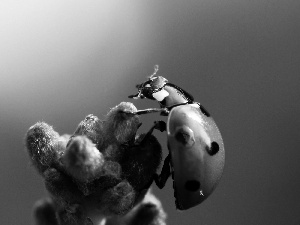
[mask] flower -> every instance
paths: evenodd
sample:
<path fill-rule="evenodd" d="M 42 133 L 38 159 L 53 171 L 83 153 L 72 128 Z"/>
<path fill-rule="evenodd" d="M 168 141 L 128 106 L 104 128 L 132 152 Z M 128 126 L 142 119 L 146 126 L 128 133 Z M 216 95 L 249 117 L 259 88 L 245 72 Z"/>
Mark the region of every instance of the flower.
<path fill-rule="evenodd" d="M 161 162 L 162 154 L 161 146 L 155 137 L 150 133 L 137 135 L 137 131 L 141 124 L 139 116 L 134 113 L 138 110 L 132 103 L 122 102 L 110 110 L 103 121 L 93 115 L 86 116 L 79 124 L 73 135 L 59 135 L 51 126 L 44 122 L 39 122 L 29 128 L 25 140 L 28 153 L 33 164 L 45 181 L 46 188 L 51 196 L 36 203 L 34 213 L 37 225 L 45 224 L 58 225 L 83 225 L 98 224 L 105 225 L 118 224 L 131 225 L 135 224 L 154 225 L 165 225 L 166 215 L 159 201 L 149 190 L 157 170 Z"/>

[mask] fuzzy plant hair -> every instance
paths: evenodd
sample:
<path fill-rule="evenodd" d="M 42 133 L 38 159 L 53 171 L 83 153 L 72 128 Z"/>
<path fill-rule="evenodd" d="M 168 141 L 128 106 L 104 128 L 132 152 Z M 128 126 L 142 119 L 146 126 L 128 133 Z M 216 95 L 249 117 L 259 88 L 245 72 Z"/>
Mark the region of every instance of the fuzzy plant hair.
<path fill-rule="evenodd" d="M 94 115 L 88 115 L 79 124 L 73 135 L 59 135 L 51 126 L 44 122 L 38 122 L 28 129 L 25 140 L 29 156 L 33 165 L 44 180 L 46 189 L 49 193 L 49 197 L 38 201 L 34 207 L 34 214 L 36 225 L 137 225 L 165 225 L 166 215 L 162 208 L 160 201 L 149 190 L 153 177 L 161 163 L 162 153 L 160 144 L 152 134 L 136 134 L 140 124 L 139 116 L 134 113 L 138 110 L 132 103 L 123 102 L 110 110 L 103 121 Z"/>

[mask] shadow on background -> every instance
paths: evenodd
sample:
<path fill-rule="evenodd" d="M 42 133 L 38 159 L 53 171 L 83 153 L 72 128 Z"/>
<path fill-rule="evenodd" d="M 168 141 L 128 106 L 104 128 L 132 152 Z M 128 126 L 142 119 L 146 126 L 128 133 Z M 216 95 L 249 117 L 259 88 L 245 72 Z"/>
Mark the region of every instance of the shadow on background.
<path fill-rule="evenodd" d="M 299 0 L 214 1 L 210 0 L 178 1 L 82 1 L 65 1 L 57 0 L 45 2 L 36 0 L 16 1 L 4 1 L 0 3 L 0 172 L 0 196 L 2 203 L 0 214 L 0 224 L 33 224 L 31 208 L 36 200 L 46 195 L 42 180 L 30 165 L 23 144 L 23 138 L 27 129 L 36 122 L 42 120 L 52 125 L 60 134 L 73 132 L 79 122 L 88 114 L 93 113 L 101 118 L 112 107 L 122 101 L 129 101 L 126 96 L 135 93 L 135 84 L 139 83 L 152 73 L 154 64 L 160 64 L 159 74 L 193 94 L 196 100 L 202 103 L 214 117 L 222 133 L 226 151 L 226 163 L 224 175 L 214 194 L 199 206 L 184 212 L 175 211 L 172 184 L 169 179 L 166 189 L 160 190 L 154 187 L 154 191 L 161 200 L 168 215 L 168 224 L 204 224 L 250 224 L 300 224 L 300 190 L 299 150 L 300 108 L 299 102 L 300 90 L 300 29 Z M 146 131 L 154 120 L 160 119 L 158 115 L 145 115 L 141 132 Z M 157 106 L 155 102 L 145 100 L 133 102 L 139 109 Z M 166 137 L 156 132 L 164 144 Z"/>

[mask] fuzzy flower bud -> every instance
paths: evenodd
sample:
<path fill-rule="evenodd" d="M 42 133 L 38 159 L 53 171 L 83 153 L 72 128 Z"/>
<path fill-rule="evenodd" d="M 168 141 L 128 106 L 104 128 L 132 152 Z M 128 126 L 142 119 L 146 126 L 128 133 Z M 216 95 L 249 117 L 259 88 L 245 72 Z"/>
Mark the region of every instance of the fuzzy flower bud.
<path fill-rule="evenodd" d="M 84 182 L 88 182 L 97 178 L 98 178 L 101 173 L 102 168 L 104 161 L 102 154 L 100 152 L 92 142 L 91 140 L 84 136 L 78 136 L 74 138 L 69 144 L 64 154 L 61 159 L 69 174 L 79 181 Z"/>
<path fill-rule="evenodd" d="M 43 173 L 46 169 L 50 167 L 53 162 L 57 160 L 58 156 L 58 153 L 55 147 L 56 147 L 59 138 L 59 134 L 53 130 L 52 126 L 50 126 L 43 122 L 39 122 L 34 125 L 30 127 L 25 138 L 26 144 L 27 149 L 32 162 L 40 173 Z"/>
<path fill-rule="evenodd" d="M 106 134 L 107 138 L 112 141 L 116 141 L 116 143 L 121 144 L 126 142 L 130 140 L 134 140 L 136 132 L 140 124 L 139 116 L 134 114 L 132 114 L 138 110 L 136 108 L 132 103 L 128 102 L 123 102 L 113 108 L 108 112 L 104 125 L 104 129 L 107 133 Z"/>

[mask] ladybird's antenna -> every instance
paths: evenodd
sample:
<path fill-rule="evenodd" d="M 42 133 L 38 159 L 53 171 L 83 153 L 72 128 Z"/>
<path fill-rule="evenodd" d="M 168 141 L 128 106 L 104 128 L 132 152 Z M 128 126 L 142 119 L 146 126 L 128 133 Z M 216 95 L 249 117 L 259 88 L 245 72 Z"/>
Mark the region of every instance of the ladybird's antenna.
<path fill-rule="evenodd" d="M 159 69 L 159 65 L 155 65 L 154 68 L 154 72 L 150 75 L 149 79 L 150 79 L 154 76 L 155 76 Z"/>

